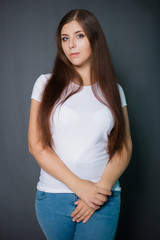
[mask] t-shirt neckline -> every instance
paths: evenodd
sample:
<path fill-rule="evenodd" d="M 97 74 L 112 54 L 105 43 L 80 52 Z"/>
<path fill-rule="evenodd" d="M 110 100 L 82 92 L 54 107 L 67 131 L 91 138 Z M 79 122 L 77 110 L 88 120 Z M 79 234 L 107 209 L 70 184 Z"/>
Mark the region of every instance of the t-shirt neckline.
<path fill-rule="evenodd" d="M 86 88 L 90 89 L 91 87 L 92 86 L 97 84 L 97 82 L 93 83 L 95 84 L 89 85 L 83 85 L 82 88 L 85 88 L 88 89 Z M 77 84 L 71 81 L 72 84 L 76 86 L 81 86 Z"/>

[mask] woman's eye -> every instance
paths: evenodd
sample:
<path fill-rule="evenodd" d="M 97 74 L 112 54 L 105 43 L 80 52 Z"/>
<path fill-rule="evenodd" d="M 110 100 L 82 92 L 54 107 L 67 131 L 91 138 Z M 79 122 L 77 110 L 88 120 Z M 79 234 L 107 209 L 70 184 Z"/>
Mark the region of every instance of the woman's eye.
<path fill-rule="evenodd" d="M 66 38 L 68 37 L 64 37 L 63 36 L 62 41 L 66 41 Z"/>
<path fill-rule="evenodd" d="M 82 34 L 78 34 L 77 37 L 79 38 L 83 38 L 85 36 Z M 66 41 L 68 38 L 69 37 L 65 37 L 61 38 L 62 41 Z"/>
<path fill-rule="evenodd" d="M 77 35 L 79 38 L 79 35 L 81 39 L 82 38 L 85 36 L 82 34 Z"/>

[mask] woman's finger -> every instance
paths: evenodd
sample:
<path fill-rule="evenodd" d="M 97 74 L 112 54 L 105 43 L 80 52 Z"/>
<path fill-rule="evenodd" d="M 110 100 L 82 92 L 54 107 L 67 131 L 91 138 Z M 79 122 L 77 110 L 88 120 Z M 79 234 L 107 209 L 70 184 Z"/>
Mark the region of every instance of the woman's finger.
<path fill-rule="evenodd" d="M 94 210 L 89 209 L 85 212 L 84 213 L 81 217 L 77 218 L 77 222 L 79 222 L 86 218 L 90 213 L 91 212 L 93 211 L 94 213 Z"/>
<path fill-rule="evenodd" d="M 83 223 L 86 223 L 88 221 L 95 211 L 91 211 L 88 215 L 89 216 L 85 217 L 85 220 L 84 218 Z"/>
<path fill-rule="evenodd" d="M 112 195 L 112 192 L 111 191 L 97 186 L 98 190 L 98 193 L 106 195 Z"/>
<path fill-rule="evenodd" d="M 97 210 L 101 207 L 100 206 L 92 202 L 92 203 L 89 204 L 89 207 L 93 210 Z"/>
<path fill-rule="evenodd" d="M 80 212 L 83 207 L 83 205 L 79 204 L 71 214 L 72 218 L 73 217 Z"/>
<path fill-rule="evenodd" d="M 104 204 L 104 202 L 96 198 L 95 198 L 93 203 L 100 206 Z"/>
<path fill-rule="evenodd" d="M 88 209 L 87 209 L 84 207 L 83 207 L 80 212 L 76 215 L 74 216 L 73 221 L 75 221 L 80 218 L 85 214 Z"/>
<path fill-rule="evenodd" d="M 109 199 L 108 198 L 106 195 L 98 194 L 98 199 L 96 196 L 96 199 L 101 200 L 99 201 L 105 202 Z"/>

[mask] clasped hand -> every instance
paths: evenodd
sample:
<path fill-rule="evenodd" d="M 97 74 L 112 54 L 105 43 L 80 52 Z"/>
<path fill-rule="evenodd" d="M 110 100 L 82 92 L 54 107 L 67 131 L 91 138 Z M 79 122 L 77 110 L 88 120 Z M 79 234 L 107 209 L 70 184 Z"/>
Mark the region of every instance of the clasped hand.
<path fill-rule="evenodd" d="M 77 191 L 77 196 L 81 197 L 74 203 L 77 205 L 77 206 L 75 210 L 73 211 L 71 215 L 74 218 L 71 220 L 79 222 L 83 220 L 83 223 L 86 223 L 94 213 L 97 210 L 108 200 L 107 195 L 111 196 L 112 194 L 112 192 L 111 191 L 101 187 L 96 183 L 86 180 L 82 180 L 83 182 L 82 186 L 79 187 L 79 191 Z"/>

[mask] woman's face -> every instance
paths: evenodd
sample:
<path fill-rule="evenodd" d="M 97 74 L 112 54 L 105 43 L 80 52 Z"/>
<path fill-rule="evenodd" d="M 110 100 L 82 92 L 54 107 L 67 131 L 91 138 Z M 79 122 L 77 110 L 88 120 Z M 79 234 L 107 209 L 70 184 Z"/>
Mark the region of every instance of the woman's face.
<path fill-rule="evenodd" d="M 66 56 L 71 63 L 75 66 L 79 67 L 90 64 L 91 49 L 89 41 L 86 35 L 81 26 L 77 21 L 74 20 L 64 25 L 61 31 L 61 38 L 62 48 Z M 72 53 L 77 53 L 75 54 Z"/>

